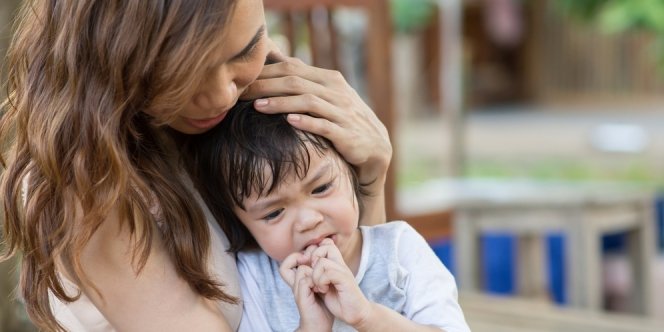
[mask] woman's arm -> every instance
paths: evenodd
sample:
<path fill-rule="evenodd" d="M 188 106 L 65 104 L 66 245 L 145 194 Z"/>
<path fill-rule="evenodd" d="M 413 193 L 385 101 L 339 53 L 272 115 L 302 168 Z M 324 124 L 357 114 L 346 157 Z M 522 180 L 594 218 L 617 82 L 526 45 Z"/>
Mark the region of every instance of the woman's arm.
<path fill-rule="evenodd" d="M 97 288 L 101 295 L 88 287 L 83 287 L 85 293 L 116 330 L 121 331 L 231 331 L 217 304 L 195 293 L 187 283 L 178 276 L 158 236 L 154 237 L 150 254 L 144 267 L 138 275 L 132 263 L 132 251 L 135 244 L 126 227 L 119 227 L 120 221 L 117 215 L 111 215 L 105 220 L 86 246 L 81 257 L 84 270 L 90 280 Z"/>
<path fill-rule="evenodd" d="M 255 102 L 256 109 L 266 113 L 291 113 L 287 119 L 294 127 L 320 135 L 329 139 L 344 158 L 357 168 L 361 183 L 366 184 L 371 196 L 364 198 L 364 211 L 361 224 L 367 225 L 385 222 L 385 195 L 384 188 L 387 171 L 392 155 L 392 148 L 387 130 L 374 113 L 347 82 L 339 72 L 310 66 L 295 58 L 281 57 L 278 63 L 267 65 L 257 80 L 248 89 L 242 97 L 247 99 L 268 97 Z"/>

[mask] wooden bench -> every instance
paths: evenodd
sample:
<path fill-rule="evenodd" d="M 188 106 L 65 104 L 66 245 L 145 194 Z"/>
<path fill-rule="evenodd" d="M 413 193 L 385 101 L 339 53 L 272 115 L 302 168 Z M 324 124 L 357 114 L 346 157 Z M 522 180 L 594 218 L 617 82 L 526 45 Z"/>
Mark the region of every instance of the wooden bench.
<path fill-rule="evenodd" d="M 601 312 L 585 309 L 565 307 L 560 307 L 547 302 L 513 297 L 505 297 L 461 292 L 459 299 L 467 321 L 473 332 L 573 332 L 577 331 L 592 332 L 664 332 L 664 322 L 649 318 L 624 314 Z"/>
<path fill-rule="evenodd" d="M 630 300 L 634 311 L 647 315 L 653 314 L 652 265 L 654 260 L 655 240 L 653 208 L 654 194 L 651 190 L 618 184 L 520 181 L 467 182 L 458 188 L 457 199 L 454 205 L 454 222 L 453 226 L 458 278 L 461 290 L 477 291 L 483 288 L 486 277 L 482 273 L 481 236 L 489 232 L 494 232 L 515 234 L 519 240 L 517 286 L 519 294 L 533 297 L 546 296 L 547 284 L 543 237 L 552 232 L 560 232 L 565 235 L 566 296 L 571 306 L 601 311 L 603 298 L 601 273 L 602 237 L 609 234 L 623 233 L 627 235 L 627 246 L 635 281 Z"/>

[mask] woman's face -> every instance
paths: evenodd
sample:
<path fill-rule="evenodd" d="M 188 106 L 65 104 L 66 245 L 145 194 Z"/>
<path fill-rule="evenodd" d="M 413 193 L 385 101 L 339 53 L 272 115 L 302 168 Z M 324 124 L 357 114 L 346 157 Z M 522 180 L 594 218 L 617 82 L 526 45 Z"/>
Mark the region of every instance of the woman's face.
<path fill-rule="evenodd" d="M 220 37 L 222 41 L 219 48 L 212 55 L 206 75 L 190 101 L 169 125 L 182 133 L 193 134 L 203 133 L 221 122 L 229 109 L 233 106 L 249 84 L 255 81 L 262 69 L 268 53 L 266 25 L 262 0 L 241 0 L 238 1 L 227 25 Z"/>

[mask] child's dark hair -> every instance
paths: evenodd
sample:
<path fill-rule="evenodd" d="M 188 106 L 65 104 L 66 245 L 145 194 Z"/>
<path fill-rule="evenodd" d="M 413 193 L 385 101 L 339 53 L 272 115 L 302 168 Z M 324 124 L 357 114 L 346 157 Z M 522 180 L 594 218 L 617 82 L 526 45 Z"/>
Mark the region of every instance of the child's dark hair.
<path fill-rule="evenodd" d="M 327 151 L 337 153 L 330 141 L 323 137 L 296 129 L 289 124 L 283 114 L 270 115 L 261 113 L 255 110 L 252 102 L 241 102 L 231 109 L 222 123 L 206 133 L 190 137 L 183 147 L 183 155 L 186 167 L 196 187 L 205 202 L 229 238 L 231 253 L 247 248 L 256 248 L 257 244 L 249 232 L 233 212 L 234 207 L 244 208 L 242 201 L 253 193 L 268 194 L 275 190 L 285 177 L 293 175 L 303 179 L 308 171 L 311 157 L 309 147 L 320 155 Z M 366 191 L 360 183 L 353 167 L 347 163 L 339 156 L 349 171 L 350 178 L 361 213 L 362 209 L 360 195 L 366 195 Z M 266 169 L 270 170 L 271 176 L 264 174 Z"/>

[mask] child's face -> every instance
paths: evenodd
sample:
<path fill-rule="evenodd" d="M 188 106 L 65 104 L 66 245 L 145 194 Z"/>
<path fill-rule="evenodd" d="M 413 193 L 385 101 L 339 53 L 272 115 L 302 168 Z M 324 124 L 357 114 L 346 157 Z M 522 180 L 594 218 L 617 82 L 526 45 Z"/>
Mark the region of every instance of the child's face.
<path fill-rule="evenodd" d="M 272 258 L 280 262 L 293 252 L 302 251 L 311 244 L 317 244 L 326 238 L 332 238 L 347 262 L 352 258 L 353 249 L 359 239 L 358 233 L 359 211 L 354 191 L 350 181 L 349 172 L 343 161 L 334 153 L 327 151 L 322 155 L 310 150 L 311 157 L 309 170 L 304 179 L 299 179 L 295 174 L 284 177 L 284 181 L 270 194 L 260 197 L 255 192 L 243 201 L 245 209 L 235 207 L 234 212 L 255 238 L 260 247 Z"/>

